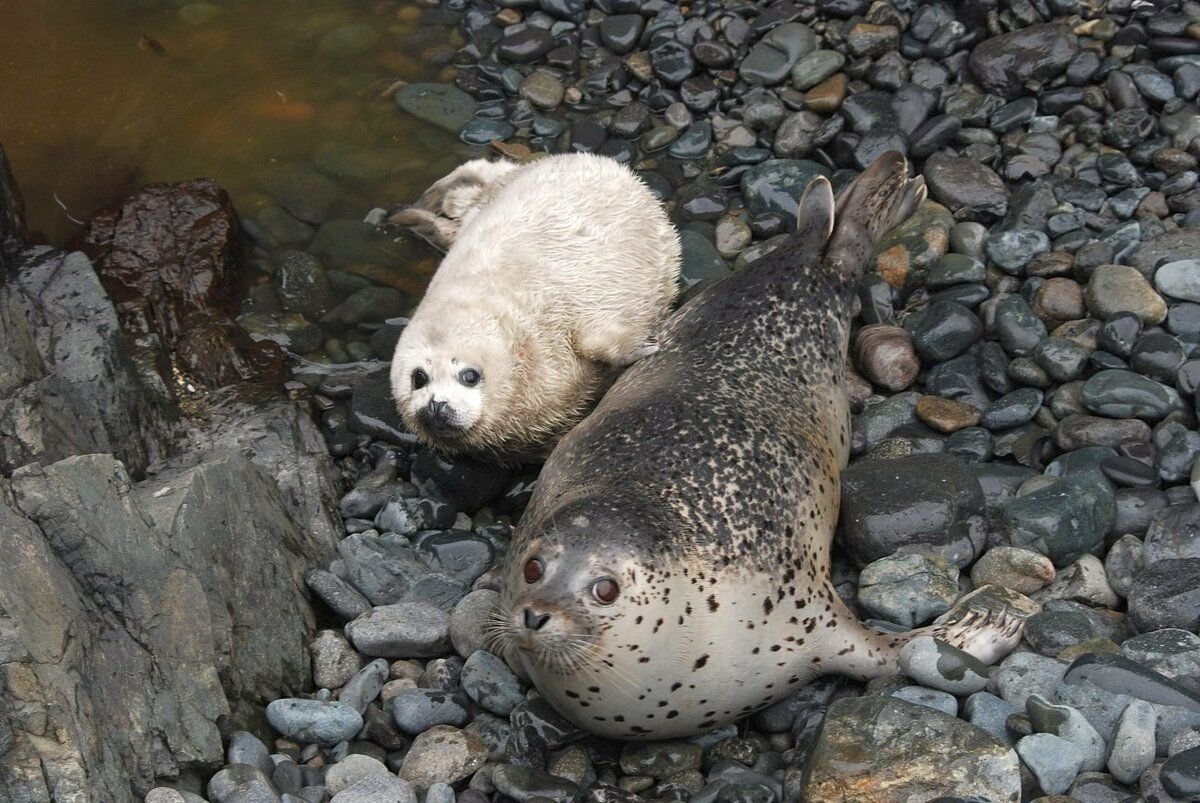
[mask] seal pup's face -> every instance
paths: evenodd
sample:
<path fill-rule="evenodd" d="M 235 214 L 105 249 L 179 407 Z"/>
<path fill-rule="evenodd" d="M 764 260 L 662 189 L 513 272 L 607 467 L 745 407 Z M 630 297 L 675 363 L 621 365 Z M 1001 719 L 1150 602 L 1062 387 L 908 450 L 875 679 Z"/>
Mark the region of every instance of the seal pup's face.
<path fill-rule="evenodd" d="M 409 429 L 430 444 L 457 449 L 469 445 L 473 434 L 486 428 L 488 420 L 497 416 L 511 378 L 514 358 L 507 340 L 494 325 L 483 323 L 459 328 L 445 323 L 426 325 L 414 322 L 405 329 L 397 345 L 391 368 L 391 384 L 398 411 Z"/>

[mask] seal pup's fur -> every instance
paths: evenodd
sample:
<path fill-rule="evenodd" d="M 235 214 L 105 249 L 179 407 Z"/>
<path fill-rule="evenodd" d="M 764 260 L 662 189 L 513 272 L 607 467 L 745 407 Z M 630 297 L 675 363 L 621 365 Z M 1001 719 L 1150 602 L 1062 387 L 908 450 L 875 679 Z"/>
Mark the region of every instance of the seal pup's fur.
<path fill-rule="evenodd" d="M 676 293 L 680 262 L 680 242 L 660 203 L 631 171 L 609 158 L 571 153 L 485 173 L 479 183 L 480 164 L 447 181 L 434 195 L 438 210 L 460 212 L 457 232 L 437 228 L 453 242 L 397 345 L 391 367 L 392 394 L 406 425 L 426 443 L 447 452 L 473 452 L 505 459 L 542 458 L 559 437 L 583 417 L 621 369 L 654 350 L 653 336 L 669 311 Z"/>
<path fill-rule="evenodd" d="M 840 505 L 840 473 L 848 461 L 850 425 L 844 383 L 851 305 L 861 272 L 878 237 L 910 216 L 926 193 L 921 179 L 909 179 L 906 159 L 890 151 L 849 184 L 836 204 L 828 180 L 816 178 L 800 200 L 797 232 L 780 248 L 694 297 L 663 328 L 659 350 L 625 372 L 590 415 L 563 439 L 547 461 L 507 553 L 497 635 L 502 652 L 526 671 L 544 697 L 580 727 L 609 738 L 662 739 L 693 735 L 749 715 L 785 697 L 820 673 L 840 673 L 863 679 L 895 671 L 899 649 L 916 634 L 935 635 L 988 661 L 1011 649 L 1020 638 L 1020 622 L 998 605 L 942 625 L 897 635 L 871 631 L 845 606 L 829 580 L 829 553 Z"/>

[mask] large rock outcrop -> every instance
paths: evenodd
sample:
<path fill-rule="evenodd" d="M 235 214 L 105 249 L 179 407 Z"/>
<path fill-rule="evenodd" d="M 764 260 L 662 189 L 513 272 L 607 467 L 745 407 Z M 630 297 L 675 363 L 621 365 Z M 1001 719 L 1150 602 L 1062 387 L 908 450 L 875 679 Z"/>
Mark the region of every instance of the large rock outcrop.
<path fill-rule="evenodd" d="M 261 712 L 266 702 L 312 688 L 307 645 L 316 627 L 303 572 L 333 559 L 342 527 L 335 511 L 338 477 L 305 402 L 289 401 L 276 392 L 251 403 L 237 389 L 203 398 L 203 416 L 191 420 L 178 412 L 164 345 L 180 332 L 154 316 L 175 310 L 158 279 L 125 310 L 150 311 L 161 330 L 138 329 L 146 315 L 118 315 L 87 255 L 21 245 L 20 206 L 0 155 L 0 458 L 0 801 L 134 801 L 164 778 L 198 791 L 203 778 L 223 764 L 222 736 L 234 728 L 267 732 Z M 141 231 L 158 253 L 194 266 L 186 250 L 163 244 L 171 232 L 143 217 Z M 177 318 L 185 339 L 197 319 L 227 321 L 225 309 L 207 310 L 201 297 Z M 117 225 L 126 244 L 135 243 L 139 228 Z M 202 241 L 200 262 L 223 252 Z"/>

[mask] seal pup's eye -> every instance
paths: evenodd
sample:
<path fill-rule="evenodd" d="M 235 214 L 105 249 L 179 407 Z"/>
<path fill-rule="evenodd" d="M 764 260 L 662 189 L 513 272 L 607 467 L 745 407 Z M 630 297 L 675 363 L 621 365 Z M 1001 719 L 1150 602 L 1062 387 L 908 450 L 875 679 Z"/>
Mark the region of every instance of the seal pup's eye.
<path fill-rule="evenodd" d="M 542 561 L 537 558 L 533 558 L 526 563 L 523 570 L 523 575 L 526 582 L 530 584 L 537 582 L 543 576 L 544 568 Z"/>
<path fill-rule="evenodd" d="M 481 373 L 477 370 L 468 368 L 460 372 L 459 377 L 460 381 L 465 385 L 469 387 L 475 386 L 481 379 Z"/>
<path fill-rule="evenodd" d="M 411 379 L 413 389 L 419 389 L 425 386 L 429 380 L 428 374 L 423 369 L 416 369 L 412 372 Z"/>
<path fill-rule="evenodd" d="M 592 593 L 597 602 L 606 605 L 612 604 L 617 598 L 619 594 L 619 587 L 616 581 L 609 578 L 603 578 L 594 583 L 592 587 Z"/>

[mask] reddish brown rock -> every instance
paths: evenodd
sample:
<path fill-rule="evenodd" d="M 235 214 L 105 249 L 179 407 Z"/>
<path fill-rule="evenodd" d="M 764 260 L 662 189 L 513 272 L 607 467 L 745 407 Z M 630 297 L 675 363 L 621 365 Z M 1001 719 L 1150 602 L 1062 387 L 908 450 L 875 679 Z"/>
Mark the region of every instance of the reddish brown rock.
<path fill-rule="evenodd" d="M 101 281 L 120 311 L 123 332 L 135 342 L 135 358 L 144 365 L 155 364 L 169 388 L 177 385 L 174 368 L 179 370 L 186 381 L 212 389 L 246 381 L 278 382 L 285 374 L 284 354 L 274 344 L 254 342 L 230 317 L 235 313 L 238 226 L 236 216 L 227 194 L 214 181 L 202 179 L 168 184 L 153 184 L 94 216 L 85 231 L 83 249 L 91 257 Z"/>
<path fill-rule="evenodd" d="M 925 394 L 917 401 L 916 414 L 925 423 L 939 432 L 948 434 L 968 427 L 977 426 L 981 417 L 981 411 L 970 405 L 960 401 Z"/>

